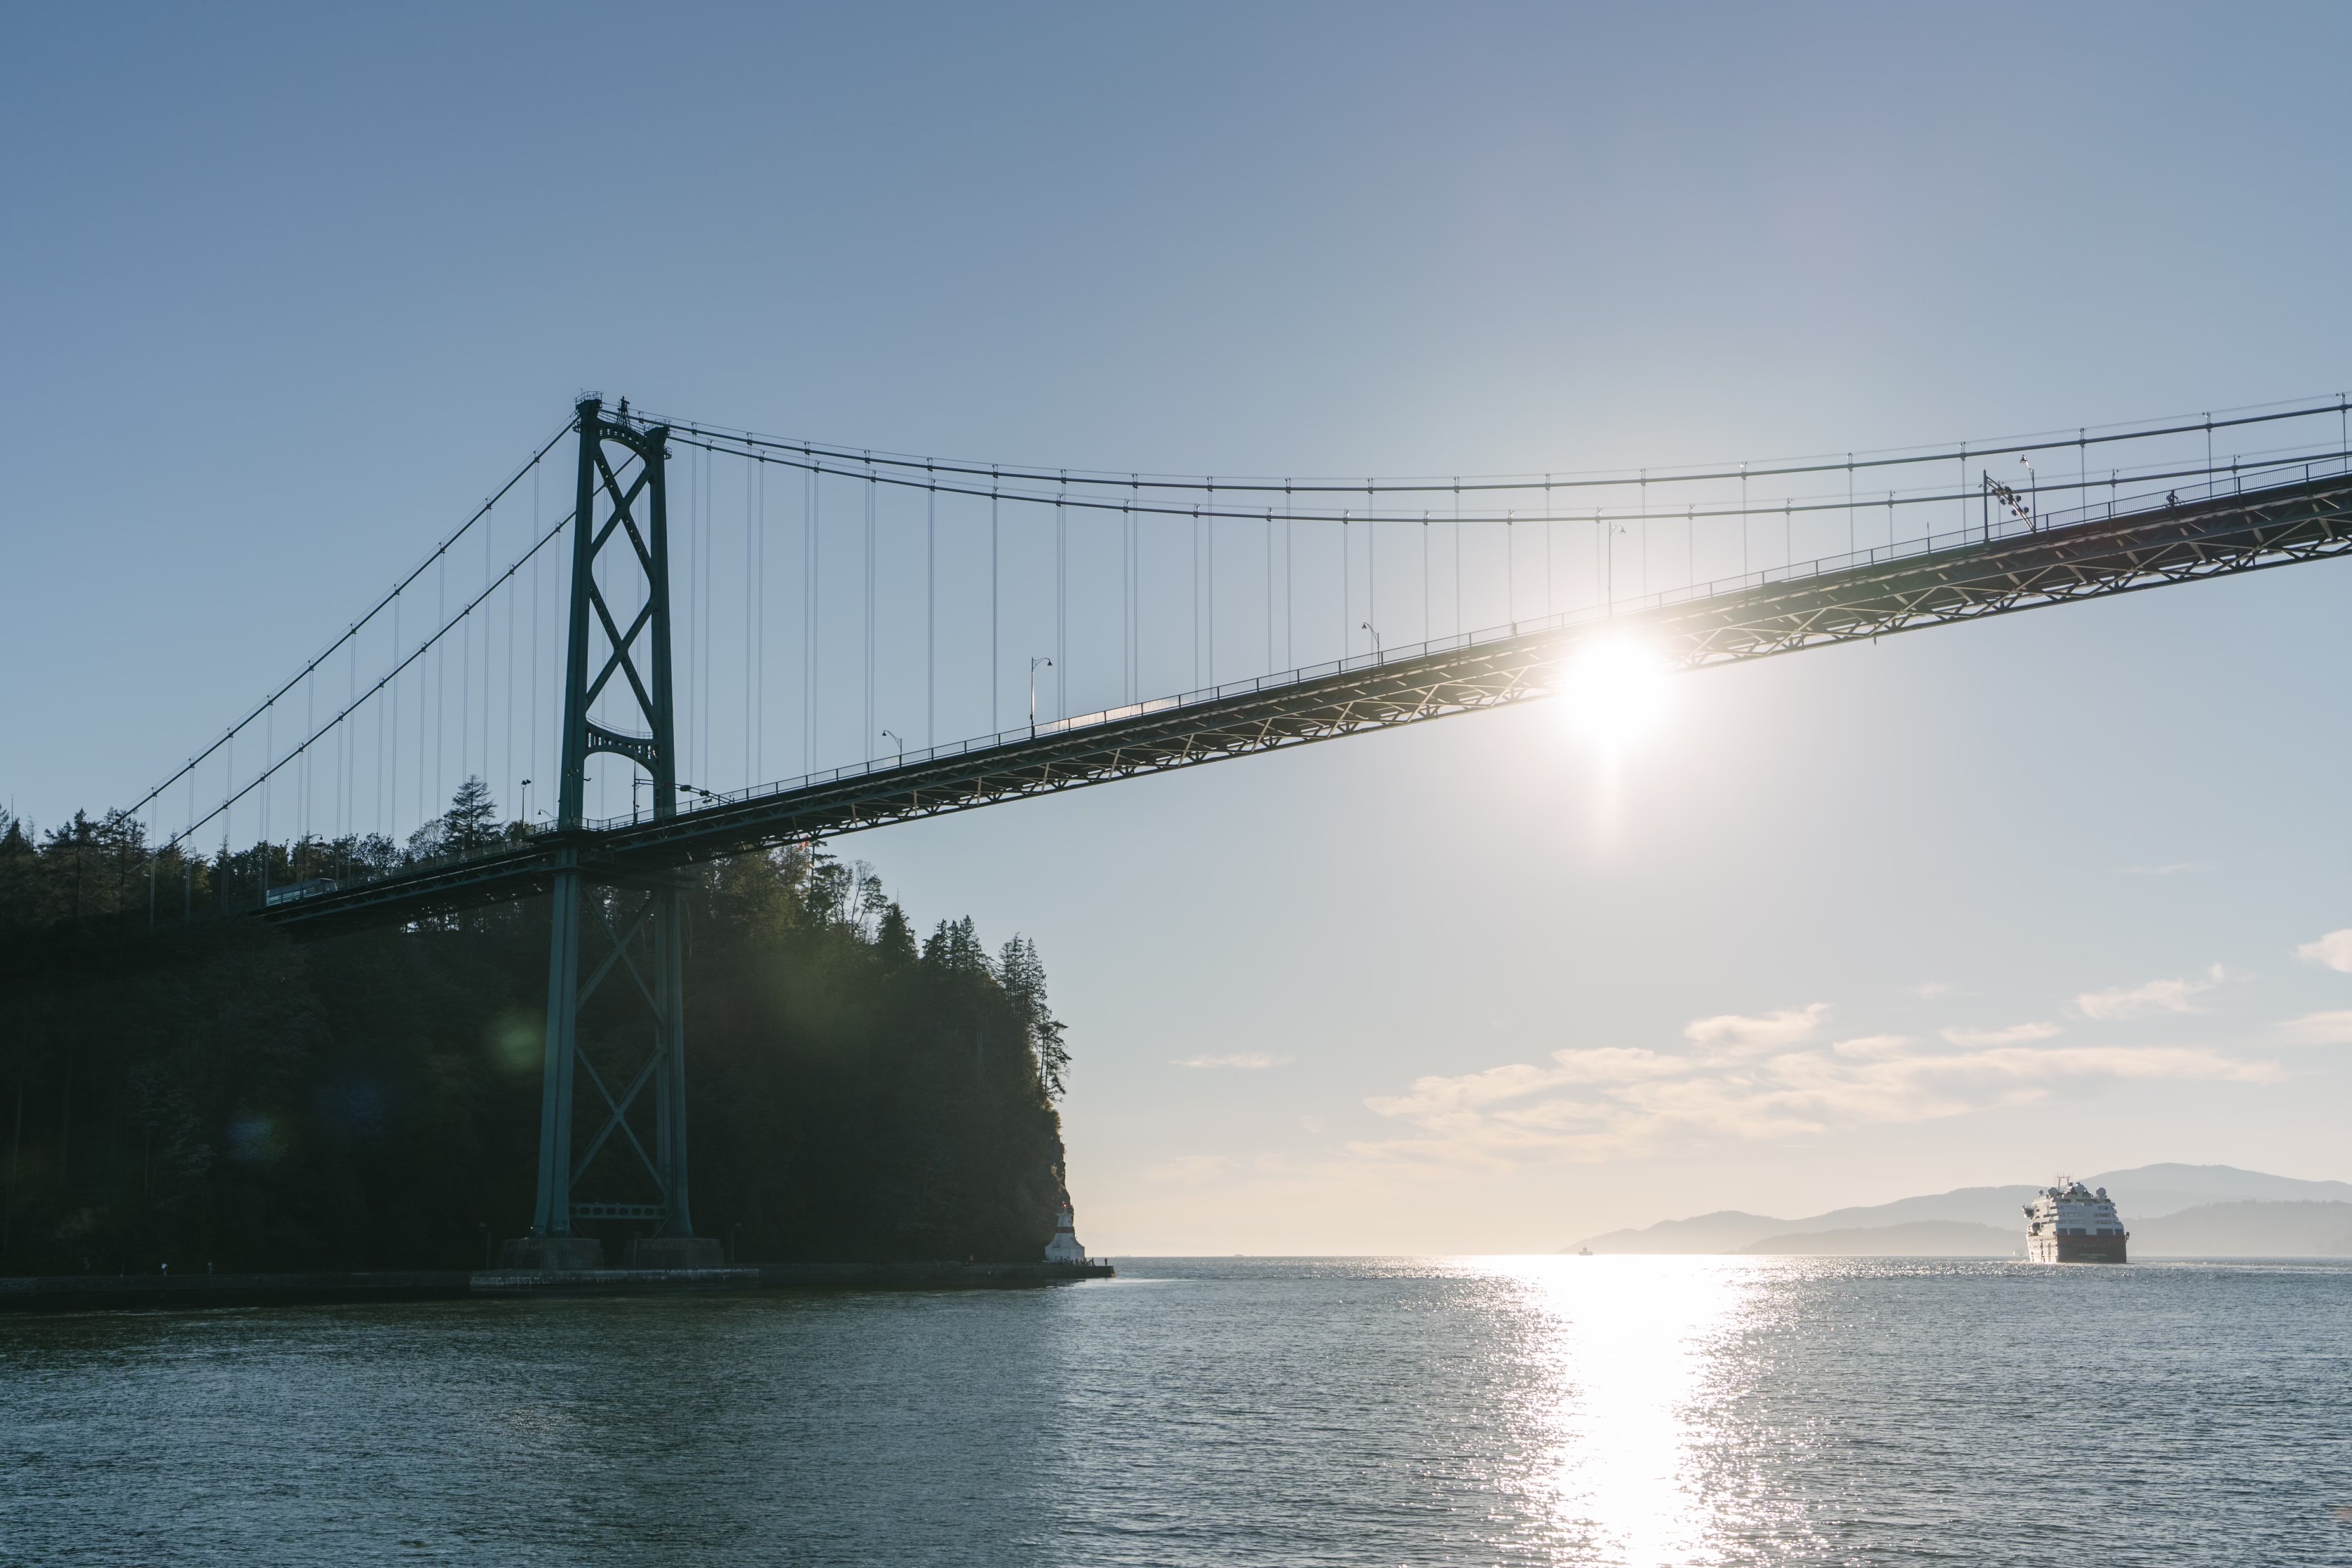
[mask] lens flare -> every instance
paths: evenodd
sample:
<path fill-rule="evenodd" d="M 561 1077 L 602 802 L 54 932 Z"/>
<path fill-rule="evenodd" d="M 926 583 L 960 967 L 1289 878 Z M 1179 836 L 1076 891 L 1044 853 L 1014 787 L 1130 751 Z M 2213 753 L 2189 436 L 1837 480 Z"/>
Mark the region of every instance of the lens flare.
<path fill-rule="evenodd" d="M 1600 641 L 1571 657 L 1559 689 L 1571 721 L 1605 749 L 1616 751 L 1656 729 L 1666 714 L 1668 666 L 1654 649 L 1632 638 L 1612 637 Z"/>

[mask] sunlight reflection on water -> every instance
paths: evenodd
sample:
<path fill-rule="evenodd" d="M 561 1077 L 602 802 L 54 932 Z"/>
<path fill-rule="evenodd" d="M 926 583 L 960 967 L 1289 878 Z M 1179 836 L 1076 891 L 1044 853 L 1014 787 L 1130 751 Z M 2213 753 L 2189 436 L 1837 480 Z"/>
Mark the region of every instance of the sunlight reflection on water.
<path fill-rule="evenodd" d="M 1528 1479 L 1538 1511 L 1549 1514 L 1560 1536 L 1580 1542 L 1585 1562 L 1643 1564 L 1703 1561 L 1713 1532 L 1715 1500 L 1696 1488 L 1698 1454 L 1710 1445 L 1711 1398 L 1722 1374 L 1717 1352 L 1759 1302 L 1753 1268 L 1715 1258 L 1514 1258 L 1478 1260 L 1517 1287 L 1534 1327 L 1529 1351 L 1536 1418 L 1546 1446 L 1542 1464 Z"/>

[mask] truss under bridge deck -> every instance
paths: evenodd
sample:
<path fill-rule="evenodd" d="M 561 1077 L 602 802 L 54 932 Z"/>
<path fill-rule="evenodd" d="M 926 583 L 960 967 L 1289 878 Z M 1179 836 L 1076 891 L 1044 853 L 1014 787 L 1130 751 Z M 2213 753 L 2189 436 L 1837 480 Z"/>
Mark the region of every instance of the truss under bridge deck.
<path fill-rule="evenodd" d="M 1408 647 L 1070 719 L 712 799 L 666 818 L 624 818 L 532 835 L 474 855 L 421 863 L 376 879 L 285 900 L 257 912 L 270 922 L 313 931 L 442 913 L 547 890 L 563 870 L 587 870 L 597 881 L 661 885 L 677 868 L 700 860 L 1501 705 L 1549 693 L 1579 650 L 1604 637 L 1634 637 L 1670 666 L 1687 668 L 1773 655 L 2019 610 L 2352 553 L 2352 483 L 2340 458 L 2292 470 L 2287 479 L 2235 493 L 2130 510 L 2104 506 L 2072 515 L 1983 528 Z"/>

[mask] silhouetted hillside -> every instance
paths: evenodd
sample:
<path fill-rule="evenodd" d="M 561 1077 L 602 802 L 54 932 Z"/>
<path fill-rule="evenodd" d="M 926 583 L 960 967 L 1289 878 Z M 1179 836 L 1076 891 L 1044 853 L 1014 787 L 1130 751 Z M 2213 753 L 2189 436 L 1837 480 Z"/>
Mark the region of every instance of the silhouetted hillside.
<path fill-rule="evenodd" d="M 548 940 L 545 901 L 299 943 L 247 920 L 203 918 L 227 883 L 396 857 L 385 843 L 269 846 L 214 860 L 149 858 L 133 822 L 81 818 L 35 843 L 14 821 L 0 824 L 0 1271 L 467 1266 L 482 1258 L 485 1237 L 520 1235 L 531 1218 Z M 1054 1100 L 1066 1059 L 1034 950 L 1018 938 L 991 954 L 967 921 L 943 923 L 921 944 L 870 875 L 820 856 L 784 851 L 698 867 L 689 900 L 687 1031 L 694 1212 L 698 1233 L 740 1243 L 745 1259 L 1036 1258 L 1050 1234 L 1064 1159 Z M 582 1028 L 627 1029 L 618 983 L 603 991 Z M 151 868 L 161 930 L 147 930 Z"/>
<path fill-rule="evenodd" d="M 2005 1256 L 2022 1247 L 2022 1210 L 2040 1188 L 2021 1184 L 1963 1188 L 1786 1220 L 1728 1210 L 1595 1236 L 1577 1244 L 1596 1253 L 1831 1253 L 1919 1255 L 1938 1233 L 1950 1244 L 1950 1255 Z M 2158 1164 L 2085 1176 L 2085 1184 L 2108 1189 L 2133 1236 L 2133 1255 L 2152 1257 L 2147 1237 L 2160 1237 L 2166 1251 L 2181 1256 L 2328 1256 L 2325 1218 L 2288 1219 L 2270 1211 L 2343 1208 L 2352 1197 L 2352 1184 L 2285 1177 L 2221 1165 Z M 2225 1221 L 2197 1232 L 2154 1222 L 2207 1208 L 2245 1209 L 2244 1245 L 2231 1239 Z M 2016 1247 L 1997 1247 L 1977 1229 L 2015 1236 Z M 2231 1251 L 2199 1250 L 2186 1238 L 2195 1234 Z M 1963 1227 L 1937 1233 L 1936 1226 Z"/>

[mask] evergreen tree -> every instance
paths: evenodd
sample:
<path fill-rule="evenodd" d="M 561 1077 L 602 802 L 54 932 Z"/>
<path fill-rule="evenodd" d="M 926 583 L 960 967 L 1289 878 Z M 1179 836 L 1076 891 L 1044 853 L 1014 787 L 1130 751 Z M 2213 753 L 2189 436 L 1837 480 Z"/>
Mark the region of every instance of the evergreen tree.
<path fill-rule="evenodd" d="M 478 775 L 469 775 L 454 794 L 450 806 L 440 819 L 443 844 L 448 850 L 462 851 L 479 848 L 496 842 L 500 836 L 497 824 L 497 809 L 486 783 Z"/>
<path fill-rule="evenodd" d="M 1005 943 L 996 970 L 1037 1064 L 1037 1069 L 1050 1097 L 1060 1100 L 1066 1093 L 1065 1077 L 1070 1058 L 1063 1039 L 1065 1026 L 1052 1015 L 1046 1002 L 1045 969 L 1033 943 L 1017 934 Z"/>

